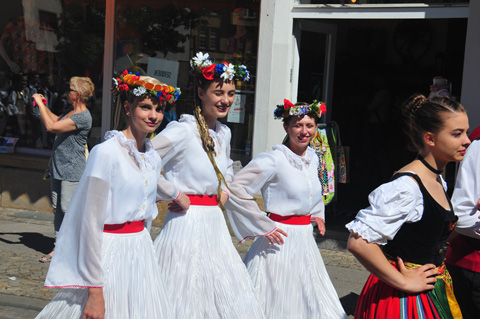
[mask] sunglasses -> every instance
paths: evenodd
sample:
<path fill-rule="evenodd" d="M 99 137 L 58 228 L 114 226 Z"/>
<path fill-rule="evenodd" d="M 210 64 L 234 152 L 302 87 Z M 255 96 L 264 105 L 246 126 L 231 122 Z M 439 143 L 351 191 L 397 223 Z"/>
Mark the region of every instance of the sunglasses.
<path fill-rule="evenodd" d="M 68 92 L 74 92 L 78 93 L 79 92 L 71 88 L 70 89 L 69 87 Z"/>

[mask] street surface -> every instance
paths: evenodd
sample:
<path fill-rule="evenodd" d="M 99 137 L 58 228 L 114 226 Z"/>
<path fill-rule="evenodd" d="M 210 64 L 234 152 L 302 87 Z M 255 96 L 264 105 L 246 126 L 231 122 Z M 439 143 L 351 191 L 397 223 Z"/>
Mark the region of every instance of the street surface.
<path fill-rule="evenodd" d="M 49 263 L 39 263 L 39 258 L 50 251 L 53 246 L 53 215 L 16 209 L 0 208 L 0 319 L 24 319 L 33 318 L 56 293 L 59 289 L 49 289 L 43 288 L 43 282 L 48 269 Z M 327 227 L 326 239 L 318 244 L 329 274 L 347 314 L 352 318 L 356 302 L 367 277 L 368 273 L 345 248 L 346 235 L 341 232 L 330 231 L 330 235 Z M 243 257 L 251 242 L 239 245 L 233 237 L 232 239 L 237 249 Z M 154 239 L 161 228 L 153 227 L 151 232 Z"/>

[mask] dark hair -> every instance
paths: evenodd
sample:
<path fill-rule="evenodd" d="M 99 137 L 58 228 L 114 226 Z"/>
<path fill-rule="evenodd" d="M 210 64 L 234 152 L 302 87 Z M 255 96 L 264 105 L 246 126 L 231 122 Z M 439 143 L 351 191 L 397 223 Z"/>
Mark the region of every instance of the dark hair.
<path fill-rule="evenodd" d="M 466 113 L 465 109 L 458 101 L 446 96 L 438 96 L 430 98 L 426 98 L 424 95 L 418 94 L 410 97 L 402 106 L 402 113 L 405 118 L 409 136 L 415 151 L 423 149 L 424 145 L 423 135 L 427 132 L 430 132 L 436 134 L 444 127 L 445 121 L 444 113 Z"/>
<path fill-rule="evenodd" d="M 195 98 L 198 98 L 198 88 L 201 88 L 205 92 L 208 88 L 215 80 L 225 82 L 229 82 L 224 80 L 217 75 L 216 74 L 213 80 L 207 80 L 204 76 L 201 69 L 196 68 L 191 71 L 191 73 L 194 79 L 194 91 Z M 231 81 L 235 86 L 235 81 Z"/>
<path fill-rule="evenodd" d="M 288 126 L 290 122 L 293 117 L 297 117 L 298 116 L 291 115 L 286 117 L 285 117 L 282 119 L 283 123 L 287 125 Z M 310 117 L 314 119 L 316 125 L 317 124 L 318 126 L 320 118 L 318 116 L 314 116 L 311 114 L 305 114 L 305 115 Z M 308 103 L 304 102 L 297 102 L 293 105 L 297 106 L 302 105 L 308 105 Z"/>

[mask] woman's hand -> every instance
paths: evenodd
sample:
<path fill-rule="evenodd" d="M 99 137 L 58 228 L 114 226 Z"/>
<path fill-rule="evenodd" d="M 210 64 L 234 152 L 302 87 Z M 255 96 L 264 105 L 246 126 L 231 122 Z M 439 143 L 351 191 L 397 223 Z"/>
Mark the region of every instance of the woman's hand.
<path fill-rule="evenodd" d="M 425 264 L 420 267 L 412 269 L 407 269 L 404 264 L 402 259 L 399 257 L 397 257 L 397 263 L 399 271 L 403 276 L 405 280 L 405 287 L 401 290 L 408 293 L 418 293 L 434 289 L 434 285 L 438 279 L 434 277 L 440 274 L 436 268 L 434 264 Z"/>
<path fill-rule="evenodd" d="M 40 94 L 36 93 L 32 95 L 32 97 L 37 106 L 41 105 L 45 105 L 46 100 L 42 94 Z"/>
<path fill-rule="evenodd" d="M 103 294 L 103 288 L 88 288 L 88 299 L 87 299 L 82 319 L 104 319 L 105 309 L 105 304 Z"/>
<path fill-rule="evenodd" d="M 266 236 L 272 245 L 276 243 L 280 245 L 284 243 L 284 240 L 282 236 L 288 237 L 287 233 L 285 232 L 281 229 L 277 228 L 272 234 Z"/>
<path fill-rule="evenodd" d="M 224 191 L 222 191 L 220 197 L 220 202 L 223 207 L 229 198 L 229 194 Z"/>
<path fill-rule="evenodd" d="M 323 237 L 324 235 L 326 230 L 325 221 L 323 219 L 316 217 L 318 218 L 312 218 L 312 219 L 317 225 L 319 232 Z"/>
<path fill-rule="evenodd" d="M 190 205 L 190 200 L 187 195 L 186 195 L 182 193 L 181 192 L 177 199 L 173 201 L 168 204 L 168 210 L 172 212 L 179 213 L 184 213 L 189 209 Z"/>

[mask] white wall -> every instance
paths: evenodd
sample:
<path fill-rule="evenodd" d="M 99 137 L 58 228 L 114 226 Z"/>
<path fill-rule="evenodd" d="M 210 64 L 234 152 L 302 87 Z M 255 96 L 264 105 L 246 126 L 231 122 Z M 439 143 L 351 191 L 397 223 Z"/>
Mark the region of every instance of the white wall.
<path fill-rule="evenodd" d="M 292 66 L 292 56 L 294 40 L 292 35 L 293 25 L 293 20 L 291 14 L 291 10 L 295 0 L 283 0 L 281 1 L 261 1 L 261 11 L 260 20 L 258 58 L 256 75 L 257 79 L 256 85 L 255 112 L 252 151 L 254 155 L 262 152 L 269 151 L 274 144 L 281 143 L 285 135 L 283 128 L 282 121 L 274 119 L 273 114 L 276 104 L 282 104 L 284 98 L 292 99 L 291 78 L 290 74 Z"/>
<path fill-rule="evenodd" d="M 477 127 L 480 126 L 480 58 L 480 33 L 478 32 L 480 29 L 480 1 L 470 1 L 470 7 L 467 31 L 464 65 L 461 100 L 462 104 L 467 108 L 471 131 Z"/>

